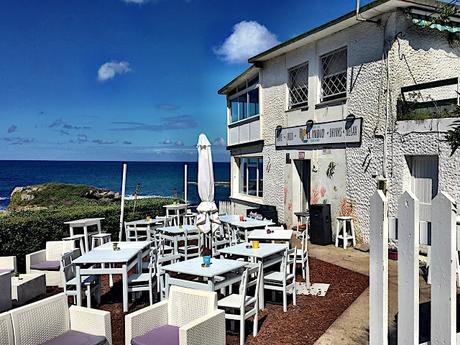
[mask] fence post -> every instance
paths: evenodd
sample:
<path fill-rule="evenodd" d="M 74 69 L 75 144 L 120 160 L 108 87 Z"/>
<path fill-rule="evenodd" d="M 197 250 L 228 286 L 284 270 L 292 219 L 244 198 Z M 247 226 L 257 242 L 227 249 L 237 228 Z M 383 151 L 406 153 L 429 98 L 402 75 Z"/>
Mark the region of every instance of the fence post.
<path fill-rule="evenodd" d="M 398 303 L 398 344 L 419 345 L 419 262 L 418 258 L 419 254 L 419 202 L 415 195 L 410 192 L 406 192 L 399 198 L 398 209 Z"/>
<path fill-rule="evenodd" d="M 445 345 L 456 344 L 456 257 L 457 253 L 456 248 L 456 217 L 457 213 L 455 201 L 451 196 L 444 192 L 440 192 L 432 201 L 432 230 L 431 261 L 430 270 L 432 270 L 431 277 L 431 344 L 436 345 L 440 344 Z"/>
<path fill-rule="evenodd" d="M 370 345 L 388 345 L 388 230 L 387 199 L 381 190 L 377 190 L 371 199 L 370 210 L 370 308 Z"/>

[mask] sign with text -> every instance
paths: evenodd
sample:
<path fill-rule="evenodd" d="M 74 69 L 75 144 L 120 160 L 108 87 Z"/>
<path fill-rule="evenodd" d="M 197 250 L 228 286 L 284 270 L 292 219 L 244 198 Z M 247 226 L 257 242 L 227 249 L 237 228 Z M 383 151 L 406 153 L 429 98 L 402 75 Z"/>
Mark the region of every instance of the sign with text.
<path fill-rule="evenodd" d="M 353 118 L 355 117 L 342 120 L 320 123 L 313 123 L 295 127 L 281 128 L 276 130 L 276 147 L 325 145 L 361 143 L 362 125 L 362 118 Z"/>

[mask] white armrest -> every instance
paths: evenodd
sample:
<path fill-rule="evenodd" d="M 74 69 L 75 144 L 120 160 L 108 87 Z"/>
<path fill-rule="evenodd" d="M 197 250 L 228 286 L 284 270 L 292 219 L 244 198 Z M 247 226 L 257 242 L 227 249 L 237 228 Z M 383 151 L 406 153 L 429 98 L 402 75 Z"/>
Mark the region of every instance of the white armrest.
<path fill-rule="evenodd" d="M 179 339 L 179 345 L 226 345 L 226 339 L 225 312 L 222 310 L 216 310 L 187 324 L 180 328 Z"/>
<path fill-rule="evenodd" d="M 15 272 L 17 272 L 17 269 L 16 256 L 3 256 L 5 257 L 0 257 L 0 268 L 3 269 L 10 269 L 14 271 Z"/>
<path fill-rule="evenodd" d="M 34 264 L 46 261 L 46 250 L 41 250 L 26 255 L 26 273 L 30 273 L 30 267 L 33 263 Z"/>
<path fill-rule="evenodd" d="M 131 345 L 131 341 L 134 337 L 142 335 L 154 329 L 168 324 L 168 300 L 163 301 L 155 304 L 144 308 L 132 313 L 125 316 L 125 345 Z"/>
<path fill-rule="evenodd" d="M 71 329 L 72 330 L 83 332 L 89 334 L 100 336 L 104 336 L 110 345 L 112 344 L 112 340 L 111 319 L 110 312 L 76 306 L 72 306 L 69 308 Z"/>

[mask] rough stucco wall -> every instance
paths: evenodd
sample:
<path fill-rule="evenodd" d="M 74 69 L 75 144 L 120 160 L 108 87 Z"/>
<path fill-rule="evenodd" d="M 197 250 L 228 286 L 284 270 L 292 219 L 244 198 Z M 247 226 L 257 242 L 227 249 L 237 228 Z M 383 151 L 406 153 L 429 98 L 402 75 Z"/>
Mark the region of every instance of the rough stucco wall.
<path fill-rule="evenodd" d="M 360 147 L 350 147 L 342 150 L 332 149 L 332 155 L 319 150 L 304 149 L 305 158 L 318 165 L 318 173 L 312 173 L 312 188 L 317 184 L 326 184 L 326 190 L 334 189 L 334 185 L 344 192 L 332 197 L 325 196 L 318 202 L 332 201 L 333 218 L 338 212 L 341 200 L 345 194 L 352 204 L 356 227 L 362 240 L 369 242 L 369 201 L 376 189 L 375 176 L 381 174 L 383 161 L 383 138 L 385 119 L 386 87 L 385 64 L 381 61 L 385 39 L 392 46 L 389 54 L 390 100 L 387 172 L 389 180 L 388 196 L 390 216 L 396 215 L 397 200 L 407 186 L 409 173 L 405 155 L 439 154 L 439 189 L 450 193 L 456 200 L 460 202 L 460 152 L 451 158 L 447 143 L 439 141 L 445 133 L 427 133 L 419 128 L 427 126 L 426 122 L 412 125 L 402 133 L 397 133 L 396 122 L 396 102 L 402 86 L 456 76 L 460 75 L 459 48 L 451 48 L 446 39 L 446 35 L 435 30 L 418 28 L 410 23 L 402 12 L 383 15 L 381 26 L 370 23 L 361 23 L 319 41 L 267 62 L 261 72 L 262 101 L 262 133 L 265 144 L 263 149 L 264 163 L 264 203 L 277 206 L 280 220 L 290 225 L 295 221 L 289 208 L 294 194 L 292 180 L 292 166 L 286 164 L 286 153 L 297 159 L 298 151 L 276 150 L 274 146 L 274 133 L 277 126 L 291 126 L 303 124 L 310 118 L 318 122 L 342 119 L 350 113 L 364 118 L 362 142 Z M 318 66 L 319 56 L 345 45 L 348 47 L 348 99 L 346 105 L 315 109 L 314 105 L 318 103 Z M 287 69 L 309 59 L 309 110 L 287 112 Z M 329 181 L 321 175 L 332 160 L 338 163 L 335 179 L 343 182 Z M 436 120 L 431 129 L 436 130 Z M 399 40 L 394 38 L 400 31 Z"/>

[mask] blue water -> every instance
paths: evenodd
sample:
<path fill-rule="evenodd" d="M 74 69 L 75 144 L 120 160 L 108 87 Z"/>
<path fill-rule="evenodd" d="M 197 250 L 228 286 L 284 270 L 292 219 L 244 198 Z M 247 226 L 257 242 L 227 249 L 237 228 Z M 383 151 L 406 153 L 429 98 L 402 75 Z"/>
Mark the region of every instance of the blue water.
<path fill-rule="evenodd" d="M 115 191 L 121 192 L 122 163 L 118 162 L 44 161 L 0 161 L 0 209 L 7 207 L 12 190 L 18 186 L 25 186 L 48 182 L 58 182 L 90 185 L 101 188 L 105 188 Z M 128 162 L 126 194 L 130 195 L 134 193 L 137 184 L 141 185 L 140 195 L 147 196 L 172 196 L 183 197 L 184 185 L 184 163 L 176 162 Z M 196 184 L 192 183 L 197 181 L 197 162 L 188 162 L 188 198 L 192 204 L 197 204 L 199 200 Z M 214 163 L 215 182 L 229 182 L 230 168 L 229 163 Z M 228 185 L 223 186 L 215 185 L 215 197 L 216 201 L 228 199 L 230 191 Z"/>

